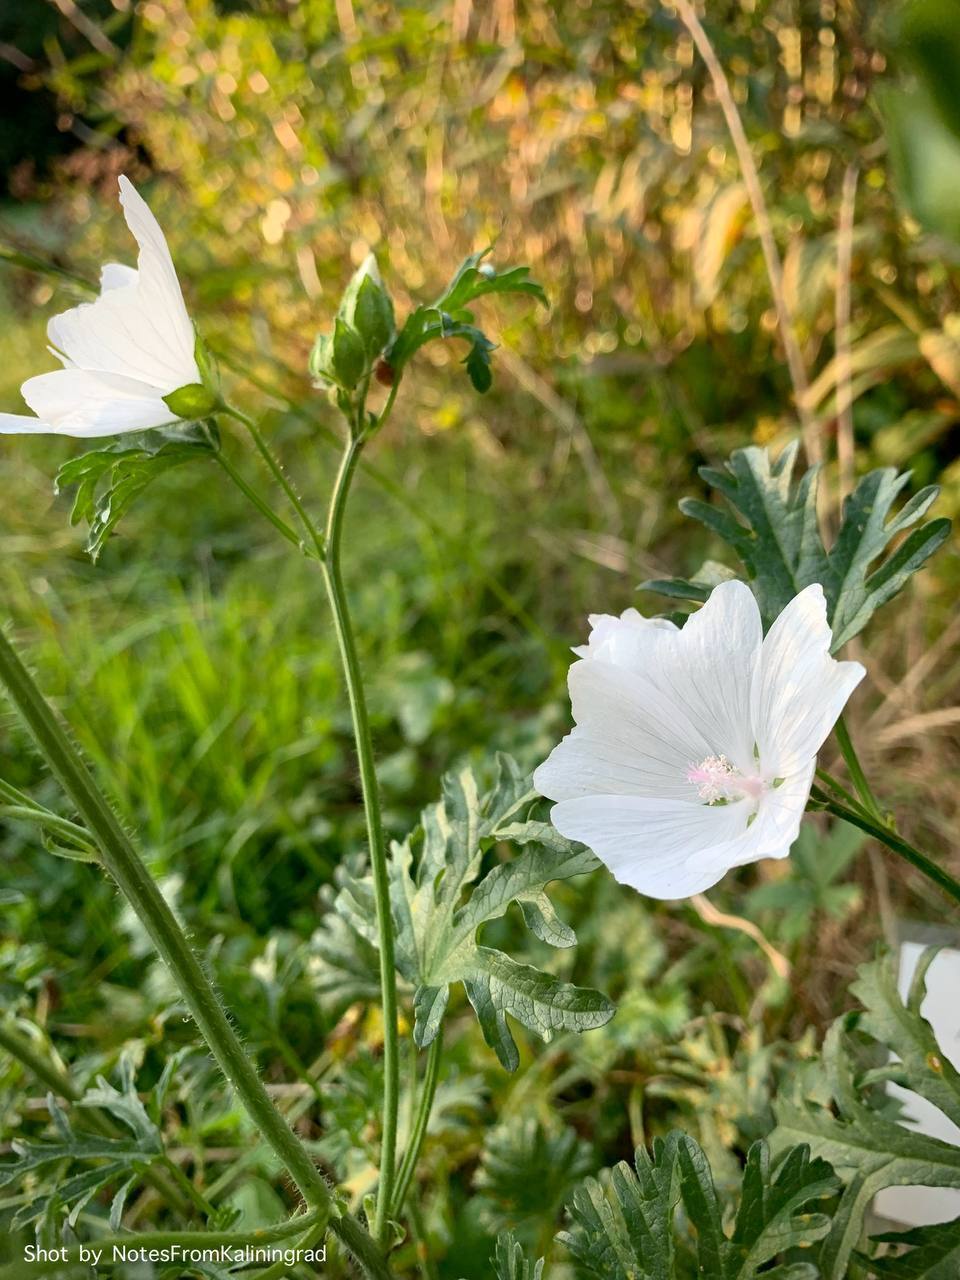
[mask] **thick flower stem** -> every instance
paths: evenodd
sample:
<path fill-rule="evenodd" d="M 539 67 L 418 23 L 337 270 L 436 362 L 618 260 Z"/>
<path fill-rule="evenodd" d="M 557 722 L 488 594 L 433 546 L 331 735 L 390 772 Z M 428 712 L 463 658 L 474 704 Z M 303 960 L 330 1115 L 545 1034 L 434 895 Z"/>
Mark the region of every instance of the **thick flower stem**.
<path fill-rule="evenodd" d="M 839 802 L 815 785 L 811 791 L 811 796 L 818 807 L 851 824 L 873 837 L 911 864 L 956 902 L 960 903 L 960 883 L 934 861 L 911 845 L 890 828 L 878 820 L 873 820 L 865 816 L 862 810 L 854 810 Z"/>
<path fill-rule="evenodd" d="M 399 1215 L 402 1210 L 427 1130 L 438 1083 L 441 1063 L 443 1034 L 442 1026 L 429 1046 L 427 1062 L 416 1115 L 412 1126 L 407 1148 L 398 1174 L 392 1207 L 393 1216 Z"/>
<path fill-rule="evenodd" d="M 311 1209 L 329 1210 L 334 1205 L 330 1189 L 304 1147 L 271 1102 L 256 1070 L 233 1031 L 229 1018 L 174 915 L 87 768 L 7 638 L 0 631 L 0 679 L 35 740 L 39 749 L 78 811 L 99 850 L 101 862 L 137 914 L 173 976 L 185 1002 L 212 1053 L 253 1122 L 289 1172 Z M 354 1219 L 333 1217 L 330 1227 L 357 1256 L 374 1280 L 387 1280 L 390 1273 L 379 1249 Z"/>
<path fill-rule="evenodd" d="M 381 1155 L 374 1235 L 383 1243 L 394 1192 L 399 1094 L 399 1049 L 394 934 L 389 893 L 389 875 L 366 697 L 341 568 L 341 545 L 346 504 L 363 445 L 362 432 L 351 432 L 333 488 L 324 538 L 325 551 L 321 564 L 343 665 L 350 706 L 363 795 L 378 928 L 381 993 L 384 1030 L 384 1090 Z"/>

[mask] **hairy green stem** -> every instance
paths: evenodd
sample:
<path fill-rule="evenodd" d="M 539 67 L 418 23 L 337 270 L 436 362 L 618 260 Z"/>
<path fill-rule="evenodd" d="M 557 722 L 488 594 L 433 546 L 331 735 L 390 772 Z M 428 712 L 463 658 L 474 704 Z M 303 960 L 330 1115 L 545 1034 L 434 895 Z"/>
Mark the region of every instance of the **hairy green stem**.
<path fill-rule="evenodd" d="M 0 630 L 0 679 L 36 742 L 40 752 L 80 814 L 99 849 L 102 863 L 135 911 L 175 979 L 184 1000 L 215 1059 L 255 1125 L 269 1143 L 311 1207 L 329 1209 L 333 1201 L 330 1189 L 305 1148 L 273 1105 L 256 1070 L 242 1046 L 219 999 L 167 903 L 79 755 L 5 635 Z M 381 1253 L 367 1234 L 352 1218 L 335 1218 L 330 1225 L 376 1280 L 385 1280 L 390 1274 Z"/>
<path fill-rule="evenodd" d="M 303 541 L 293 528 L 282 519 L 245 479 L 219 448 L 215 455 L 219 464 L 244 495 L 279 532 L 289 542 L 299 548 Z"/>
<path fill-rule="evenodd" d="M 416 1115 L 411 1130 L 406 1151 L 399 1170 L 391 1211 L 394 1216 L 398 1215 L 402 1210 L 419 1157 L 427 1130 L 440 1074 L 443 1035 L 442 1026 L 429 1046 L 427 1062 Z M 411 1083 L 412 1088 L 416 1083 L 415 1078 Z"/>
<path fill-rule="evenodd" d="M 5 806 L 0 807 L 0 815 L 34 822 L 67 840 L 93 848 L 89 835 L 85 828 L 55 813 L 39 803 L 4 780 L 0 778 L 0 797 L 9 803 Z"/>
<path fill-rule="evenodd" d="M 225 404 L 220 411 L 243 425 L 249 434 L 259 454 L 289 500 L 302 524 L 315 553 L 321 558 L 324 553 L 323 541 L 317 528 L 292 484 L 287 478 L 283 468 L 266 443 L 255 421 L 247 415 L 229 404 Z"/>
<path fill-rule="evenodd" d="M 378 928 L 381 995 L 384 1027 L 384 1089 L 381 1154 L 374 1234 L 383 1243 L 394 1191 L 399 1097 L 399 1046 L 394 934 L 389 892 L 389 874 L 366 696 L 341 567 L 341 549 L 345 511 L 350 489 L 364 443 L 359 429 L 347 442 L 333 488 L 324 537 L 325 551 L 321 566 L 333 617 L 349 698 L 364 804 Z"/>
<path fill-rule="evenodd" d="M 810 793 L 820 808 L 840 818 L 872 836 L 912 865 L 955 901 L 960 903 L 960 883 L 930 858 L 910 844 L 889 827 L 864 815 L 862 811 L 852 809 L 842 804 L 815 785 Z"/>

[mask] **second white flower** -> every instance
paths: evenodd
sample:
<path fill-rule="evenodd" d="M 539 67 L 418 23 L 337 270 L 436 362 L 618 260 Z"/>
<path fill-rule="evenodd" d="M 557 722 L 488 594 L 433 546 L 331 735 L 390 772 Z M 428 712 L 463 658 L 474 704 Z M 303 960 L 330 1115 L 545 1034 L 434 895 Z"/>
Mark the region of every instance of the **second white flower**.
<path fill-rule="evenodd" d="M 865 671 L 858 662 L 839 662 L 830 656 L 831 635 L 821 586 L 808 586 L 785 608 L 764 639 L 758 606 L 748 586 L 733 581 L 720 585 L 682 628 L 628 609 L 621 617 L 593 616 L 591 637 L 568 676 L 575 727 L 533 775 L 537 789 L 555 802 L 550 819 L 563 835 L 588 845 L 621 882 L 657 899 L 685 897 L 711 887 L 730 869 L 763 858 L 785 858 L 797 835 L 812 783 L 818 751 Z"/>

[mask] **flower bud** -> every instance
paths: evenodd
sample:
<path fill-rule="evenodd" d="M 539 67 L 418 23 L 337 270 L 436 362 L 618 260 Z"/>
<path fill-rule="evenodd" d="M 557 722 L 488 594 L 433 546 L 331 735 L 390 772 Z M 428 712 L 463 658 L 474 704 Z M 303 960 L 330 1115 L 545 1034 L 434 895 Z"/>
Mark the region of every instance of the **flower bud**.
<path fill-rule="evenodd" d="M 370 360 L 375 359 L 396 336 L 393 305 L 383 283 L 375 257 L 369 254 L 352 278 L 345 291 L 337 315 L 357 333 Z"/>
<path fill-rule="evenodd" d="M 384 286 L 374 256 L 369 254 L 351 279 L 342 297 L 332 333 L 319 335 L 312 350 L 309 363 L 310 372 L 317 384 L 337 387 L 348 392 L 353 390 L 361 380 L 375 370 L 382 352 L 393 342 L 396 332 L 392 302 Z"/>

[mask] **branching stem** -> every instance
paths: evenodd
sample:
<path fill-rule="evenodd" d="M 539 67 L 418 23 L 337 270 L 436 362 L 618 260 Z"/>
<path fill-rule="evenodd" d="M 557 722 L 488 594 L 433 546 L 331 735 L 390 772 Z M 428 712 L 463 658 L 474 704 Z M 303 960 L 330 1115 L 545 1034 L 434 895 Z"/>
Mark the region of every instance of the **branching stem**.
<path fill-rule="evenodd" d="M 873 837 L 911 864 L 953 900 L 960 903 L 960 883 L 939 865 L 900 836 L 890 827 L 864 815 L 862 809 L 853 809 L 835 799 L 815 785 L 810 792 L 818 807 L 851 824 Z"/>

